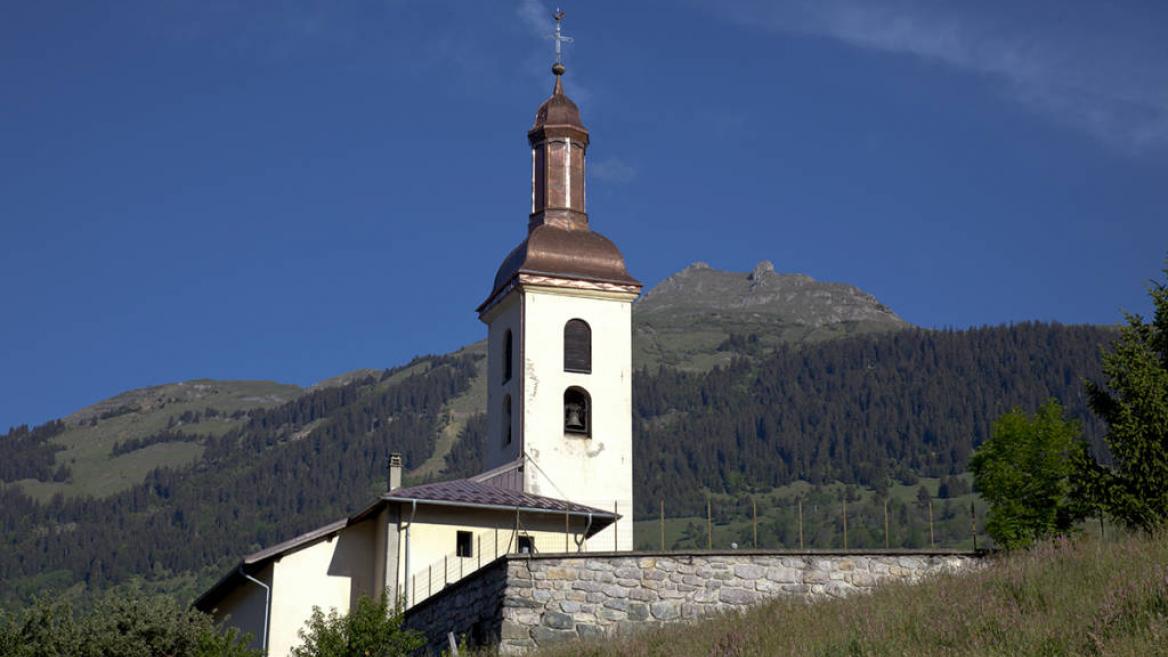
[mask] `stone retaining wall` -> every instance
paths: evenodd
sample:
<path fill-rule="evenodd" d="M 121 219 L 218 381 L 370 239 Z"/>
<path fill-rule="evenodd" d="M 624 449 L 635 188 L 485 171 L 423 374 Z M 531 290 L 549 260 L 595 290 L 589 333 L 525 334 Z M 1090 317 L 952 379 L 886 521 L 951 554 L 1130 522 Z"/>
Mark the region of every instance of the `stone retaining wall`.
<path fill-rule="evenodd" d="M 955 552 L 837 553 L 772 553 L 739 551 L 730 553 L 620 553 L 526 556 L 508 555 L 407 612 L 407 625 L 424 630 L 437 648 L 450 630 L 474 643 L 499 643 L 501 654 L 519 654 L 537 646 L 575 638 L 599 638 L 636 630 L 647 625 L 688 620 L 712 613 L 745 608 L 769 597 L 792 596 L 808 599 L 843 596 L 868 590 L 883 580 L 915 581 L 931 573 L 959 571 L 979 563 L 976 554 Z"/>

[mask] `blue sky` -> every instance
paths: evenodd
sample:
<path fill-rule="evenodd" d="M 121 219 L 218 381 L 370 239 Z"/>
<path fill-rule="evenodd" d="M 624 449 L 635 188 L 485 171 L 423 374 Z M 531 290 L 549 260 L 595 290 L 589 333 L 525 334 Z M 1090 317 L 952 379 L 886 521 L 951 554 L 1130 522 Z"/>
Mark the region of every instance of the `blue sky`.
<path fill-rule="evenodd" d="M 131 0 L 115 3 L 3 3 L 0 21 L 0 426 L 44 421 L 129 388 L 201 377 L 272 379 L 305 385 L 349 369 L 397 365 L 416 354 L 448 351 L 485 334 L 474 314 L 502 257 L 524 234 L 529 188 L 526 130 L 551 85 L 550 3 L 538 2 Z M 922 327 L 962 327 L 1033 319 L 1114 323 L 1123 309 L 1146 313 L 1145 283 L 1160 274 L 1168 246 L 1168 6 L 1161 2 L 872 2 L 867 0 L 630 2 L 566 0 L 567 87 L 591 131 L 589 205 L 593 226 L 620 244 L 634 274 L 651 285 L 696 259 L 741 272 L 768 258 L 780 271 L 857 284 Z"/>

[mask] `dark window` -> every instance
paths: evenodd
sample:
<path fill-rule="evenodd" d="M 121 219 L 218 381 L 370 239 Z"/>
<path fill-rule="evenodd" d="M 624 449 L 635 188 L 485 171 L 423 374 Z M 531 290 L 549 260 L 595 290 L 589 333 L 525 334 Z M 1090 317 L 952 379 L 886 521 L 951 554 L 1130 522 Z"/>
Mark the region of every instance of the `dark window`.
<path fill-rule="evenodd" d="M 513 335 L 511 331 L 507 330 L 504 337 L 503 358 L 503 382 L 505 383 L 511 379 L 513 370 Z"/>
<path fill-rule="evenodd" d="M 584 389 L 574 386 L 567 389 L 564 394 L 564 432 L 591 436 L 591 409 L 590 396 Z"/>
<path fill-rule="evenodd" d="M 504 445 L 509 445 L 512 441 L 512 403 L 510 395 L 506 395 L 504 399 L 503 414 L 502 422 L 503 424 L 501 428 L 504 439 Z"/>
<path fill-rule="evenodd" d="M 579 319 L 571 319 L 564 327 L 564 367 L 565 371 L 584 373 L 591 373 L 591 329 L 587 323 Z"/>
<path fill-rule="evenodd" d="M 521 554 L 529 554 L 534 553 L 534 544 L 533 537 L 529 536 L 518 536 L 518 552 Z"/>
<path fill-rule="evenodd" d="M 456 556 L 461 557 L 473 557 L 473 542 L 472 533 L 468 531 L 458 531 L 456 537 Z"/>

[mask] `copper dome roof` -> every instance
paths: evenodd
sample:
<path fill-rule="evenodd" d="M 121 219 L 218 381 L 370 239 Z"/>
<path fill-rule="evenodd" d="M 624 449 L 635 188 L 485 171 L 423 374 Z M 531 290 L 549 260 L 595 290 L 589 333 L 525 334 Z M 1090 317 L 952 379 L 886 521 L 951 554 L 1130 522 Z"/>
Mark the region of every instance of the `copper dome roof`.
<path fill-rule="evenodd" d="M 535 226 L 529 233 L 526 239 L 511 251 L 501 264 L 495 276 L 493 289 L 488 301 L 509 284 L 513 278 L 521 273 L 595 282 L 640 286 L 640 282 L 631 276 L 627 270 L 623 256 L 612 241 L 600 234 L 590 230 L 570 229 L 550 224 Z"/>
<path fill-rule="evenodd" d="M 557 75 L 552 95 L 541 104 L 538 108 L 532 130 L 537 130 L 544 127 L 552 127 L 569 126 L 584 130 L 578 106 L 568 97 L 564 94 L 560 75 Z"/>

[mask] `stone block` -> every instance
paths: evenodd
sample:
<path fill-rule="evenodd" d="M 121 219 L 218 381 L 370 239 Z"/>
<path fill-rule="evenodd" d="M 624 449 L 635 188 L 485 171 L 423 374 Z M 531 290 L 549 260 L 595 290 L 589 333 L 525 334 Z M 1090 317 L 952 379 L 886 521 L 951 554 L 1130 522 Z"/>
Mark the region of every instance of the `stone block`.
<path fill-rule="evenodd" d="M 512 580 L 509 584 L 510 588 L 524 589 L 528 589 L 533 588 L 534 584 L 531 580 Z"/>
<path fill-rule="evenodd" d="M 538 645 L 544 646 L 574 639 L 578 636 L 575 630 L 561 629 L 555 629 L 543 626 L 537 626 L 531 630 L 531 636 Z"/>
<path fill-rule="evenodd" d="M 771 567 L 766 569 L 766 579 L 776 582 L 789 582 L 794 583 L 802 581 L 802 571 L 798 569 L 782 566 Z"/>
<path fill-rule="evenodd" d="M 630 603 L 624 599 L 612 599 L 604 601 L 603 605 L 605 608 L 618 610 L 621 611 L 627 611 Z"/>
<path fill-rule="evenodd" d="M 630 602 L 626 611 L 629 620 L 639 621 L 648 620 L 650 612 L 648 605 L 638 602 Z"/>
<path fill-rule="evenodd" d="M 632 579 L 617 579 L 615 583 L 620 586 L 627 588 L 640 587 L 640 580 Z"/>
<path fill-rule="evenodd" d="M 658 595 L 657 592 L 649 589 L 639 588 L 629 590 L 629 598 L 633 600 L 642 601 L 654 601 L 658 599 Z"/>
<path fill-rule="evenodd" d="M 537 608 L 542 606 L 542 604 L 531 599 L 517 596 L 505 596 L 503 602 L 503 607 L 516 607 Z"/>
<path fill-rule="evenodd" d="M 700 617 L 704 614 L 704 610 L 701 605 L 692 603 L 685 603 L 681 605 L 681 617 L 687 619 L 692 619 Z"/>
<path fill-rule="evenodd" d="M 614 622 L 623 620 L 627 618 L 626 612 L 607 608 L 603 608 L 597 611 L 597 617 L 604 621 Z"/>
<path fill-rule="evenodd" d="M 610 584 L 602 587 L 601 590 L 605 595 L 614 598 L 624 598 L 628 597 L 628 589 L 614 584 Z"/>
<path fill-rule="evenodd" d="M 734 566 L 734 573 L 738 578 L 753 580 L 763 578 L 766 572 L 764 568 L 758 565 L 746 564 L 742 564 Z"/>
<path fill-rule="evenodd" d="M 560 608 L 563 612 L 571 614 L 578 613 L 581 609 L 581 604 L 578 602 L 565 600 L 559 603 Z"/>
<path fill-rule="evenodd" d="M 584 567 L 589 570 L 596 571 L 602 571 L 609 572 L 613 570 L 613 566 L 607 561 L 590 559 L 590 560 L 585 561 Z"/>
<path fill-rule="evenodd" d="M 738 588 L 721 588 L 719 595 L 719 601 L 729 604 L 752 604 L 758 600 L 758 595 L 756 592 Z"/>
<path fill-rule="evenodd" d="M 578 574 L 577 570 L 573 568 L 561 566 L 547 568 L 546 574 L 548 579 L 557 580 L 562 580 L 575 579 Z"/>
<path fill-rule="evenodd" d="M 642 576 L 642 572 L 640 568 L 626 566 L 616 569 L 614 572 L 615 577 L 619 579 L 625 579 L 640 580 Z"/>
<path fill-rule="evenodd" d="M 577 633 L 582 640 L 596 640 L 605 638 L 607 635 L 603 627 L 593 624 L 580 623 L 576 627 Z"/>
<path fill-rule="evenodd" d="M 654 618 L 661 620 L 674 620 L 680 617 L 680 605 L 675 602 L 661 601 L 650 604 L 650 610 Z"/>
<path fill-rule="evenodd" d="M 530 639 L 530 626 L 521 624 L 513 621 L 504 620 L 501 627 L 501 638 L 505 640 L 510 639 Z"/>
<path fill-rule="evenodd" d="M 669 578 L 670 575 L 667 571 L 655 569 L 647 569 L 643 571 L 642 579 L 649 581 L 662 581 Z"/>
<path fill-rule="evenodd" d="M 545 603 L 553 599 L 553 591 L 545 590 L 540 589 L 532 592 L 532 599 L 537 602 L 541 603 Z"/>
<path fill-rule="evenodd" d="M 548 611 L 543 614 L 542 625 L 555 629 L 566 630 L 574 628 L 574 618 L 569 614 L 552 611 Z"/>

